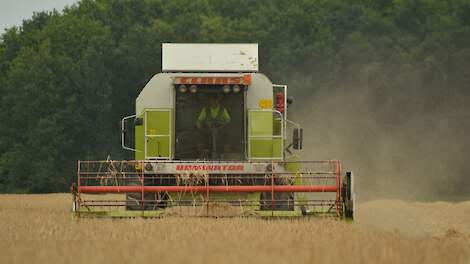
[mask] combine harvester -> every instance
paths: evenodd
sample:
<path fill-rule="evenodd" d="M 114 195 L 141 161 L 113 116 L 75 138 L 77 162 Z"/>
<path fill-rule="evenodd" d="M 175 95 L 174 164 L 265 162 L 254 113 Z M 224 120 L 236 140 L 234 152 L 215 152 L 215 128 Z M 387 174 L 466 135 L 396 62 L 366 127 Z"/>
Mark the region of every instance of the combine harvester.
<path fill-rule="evenodd" d="M 145 86 L 136 100 L 136 113 L 122 118 L 122 148 L 135 152 L 135 161 L 78 161 L 77 182 L 72 187 L 74 212 L 81 216 L 156 217 L 168 215 L 289 217 L 326 215 L 352 219 L 354 215 L 354 203 L 353 174 L 349 172 L 343 174 L 340 161 L 336 160 L 314 161 L 301 161 L 298 153 L 302 148 L 302 127 L 288 118 L 288 106 L 292 101 L 287 95 L 287 85 L 275 85 L 264 75 L 258 72 L 258 44 L 162 44 L 162 73 L 156 74 Z M 134 133 L 135 141 L 131 144 L 126 136 Z"/>

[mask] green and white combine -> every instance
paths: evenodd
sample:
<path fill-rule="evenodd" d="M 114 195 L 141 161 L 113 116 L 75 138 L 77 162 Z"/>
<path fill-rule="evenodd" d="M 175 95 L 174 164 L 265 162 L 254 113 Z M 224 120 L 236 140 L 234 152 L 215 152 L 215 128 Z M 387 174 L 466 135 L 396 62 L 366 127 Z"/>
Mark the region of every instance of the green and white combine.
<path fill-rule="evenodd" d="M 300 125 L 289 119 L 288 108 L 292 100 L 288 96 L 287 85 L 275 85 L 264 75 L 258 72 L 258 44 L 162 44 L 162 72 L 154 75 L 137 97 L 135 114 L 122 118 L 122 148 L 135 153 L 135 161 L 78 161 L 77 182 L 72 189 L 74 199 L 73 210 L 80 215 L 131 217 L 156 217 L 168 215 L 293 217 L 327 215 L 348 218 L 354 218 L 354 201 L 353 176 L 351 172 L 342 173 L 340 162 L 336 160 L 314 161 L 301 161 L 299 155 L 302 148 L 303 131 Z"/>

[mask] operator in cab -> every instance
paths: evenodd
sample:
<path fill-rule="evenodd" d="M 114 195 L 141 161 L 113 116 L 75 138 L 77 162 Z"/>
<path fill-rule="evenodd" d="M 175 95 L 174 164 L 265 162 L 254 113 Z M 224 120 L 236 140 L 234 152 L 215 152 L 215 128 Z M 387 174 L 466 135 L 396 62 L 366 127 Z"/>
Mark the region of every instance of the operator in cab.
<path fill-rule="evenodd" d="M 223 153 L 227 151 L 229 147 L 226 137 L 226 128 L 230 121 L 231 120 L 230 115 L 226 108 L 220 103 L 223 98 L 221 94 L 210 94 L 208 100 L 208 105 L 202 108 L 197 119 L 196 126 L 203 136 L 200 146 L 203 158 L 223 158 Z"/>

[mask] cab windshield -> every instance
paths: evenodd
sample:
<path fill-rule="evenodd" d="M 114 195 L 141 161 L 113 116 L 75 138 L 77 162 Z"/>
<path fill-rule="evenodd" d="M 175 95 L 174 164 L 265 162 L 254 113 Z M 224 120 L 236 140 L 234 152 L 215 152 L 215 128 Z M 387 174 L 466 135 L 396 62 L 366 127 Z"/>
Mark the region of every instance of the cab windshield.
<path fill-rule="evenodd" d="M 175 86 L 176 94 L 175 133 L 175 159 L 186 160 L 245 160 L 244 123 L 245 125 L 244 111 L 244 97 L 243 90 L 238 87 L 218 85 L 199 85 L 190 87 L 183 87 Z"/>

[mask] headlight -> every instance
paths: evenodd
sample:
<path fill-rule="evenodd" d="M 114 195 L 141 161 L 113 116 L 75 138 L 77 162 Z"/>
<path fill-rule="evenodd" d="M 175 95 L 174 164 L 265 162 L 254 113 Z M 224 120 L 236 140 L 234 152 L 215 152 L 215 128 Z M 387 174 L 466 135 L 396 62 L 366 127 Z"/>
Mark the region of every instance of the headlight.
<path fill-rule="evenodd" d="M 179 88 L 179 92 L 184 93 L 188 90 L 187 89 L 186 85 L 180 85 Z"/>
<path fill-rule="evenodd" d="M 196 93 L 197 91 L 197 86 L 195 85 L 191 85 L 189 89 L 190 92 L 192 93 Z"/>
<path fill-rule="evenodd" d="M 240 90 L 241 90 L 239 85 L 234 85 L 233 88 L 233 92 L 236 93 L 240 92 Z"/>
<path fill-rule="evenodd" d="M 228 85 L 224 85 L 223 88 L 223 92 L 225 93 L 229 93 L 230 91 L 230 86 Z"/>

